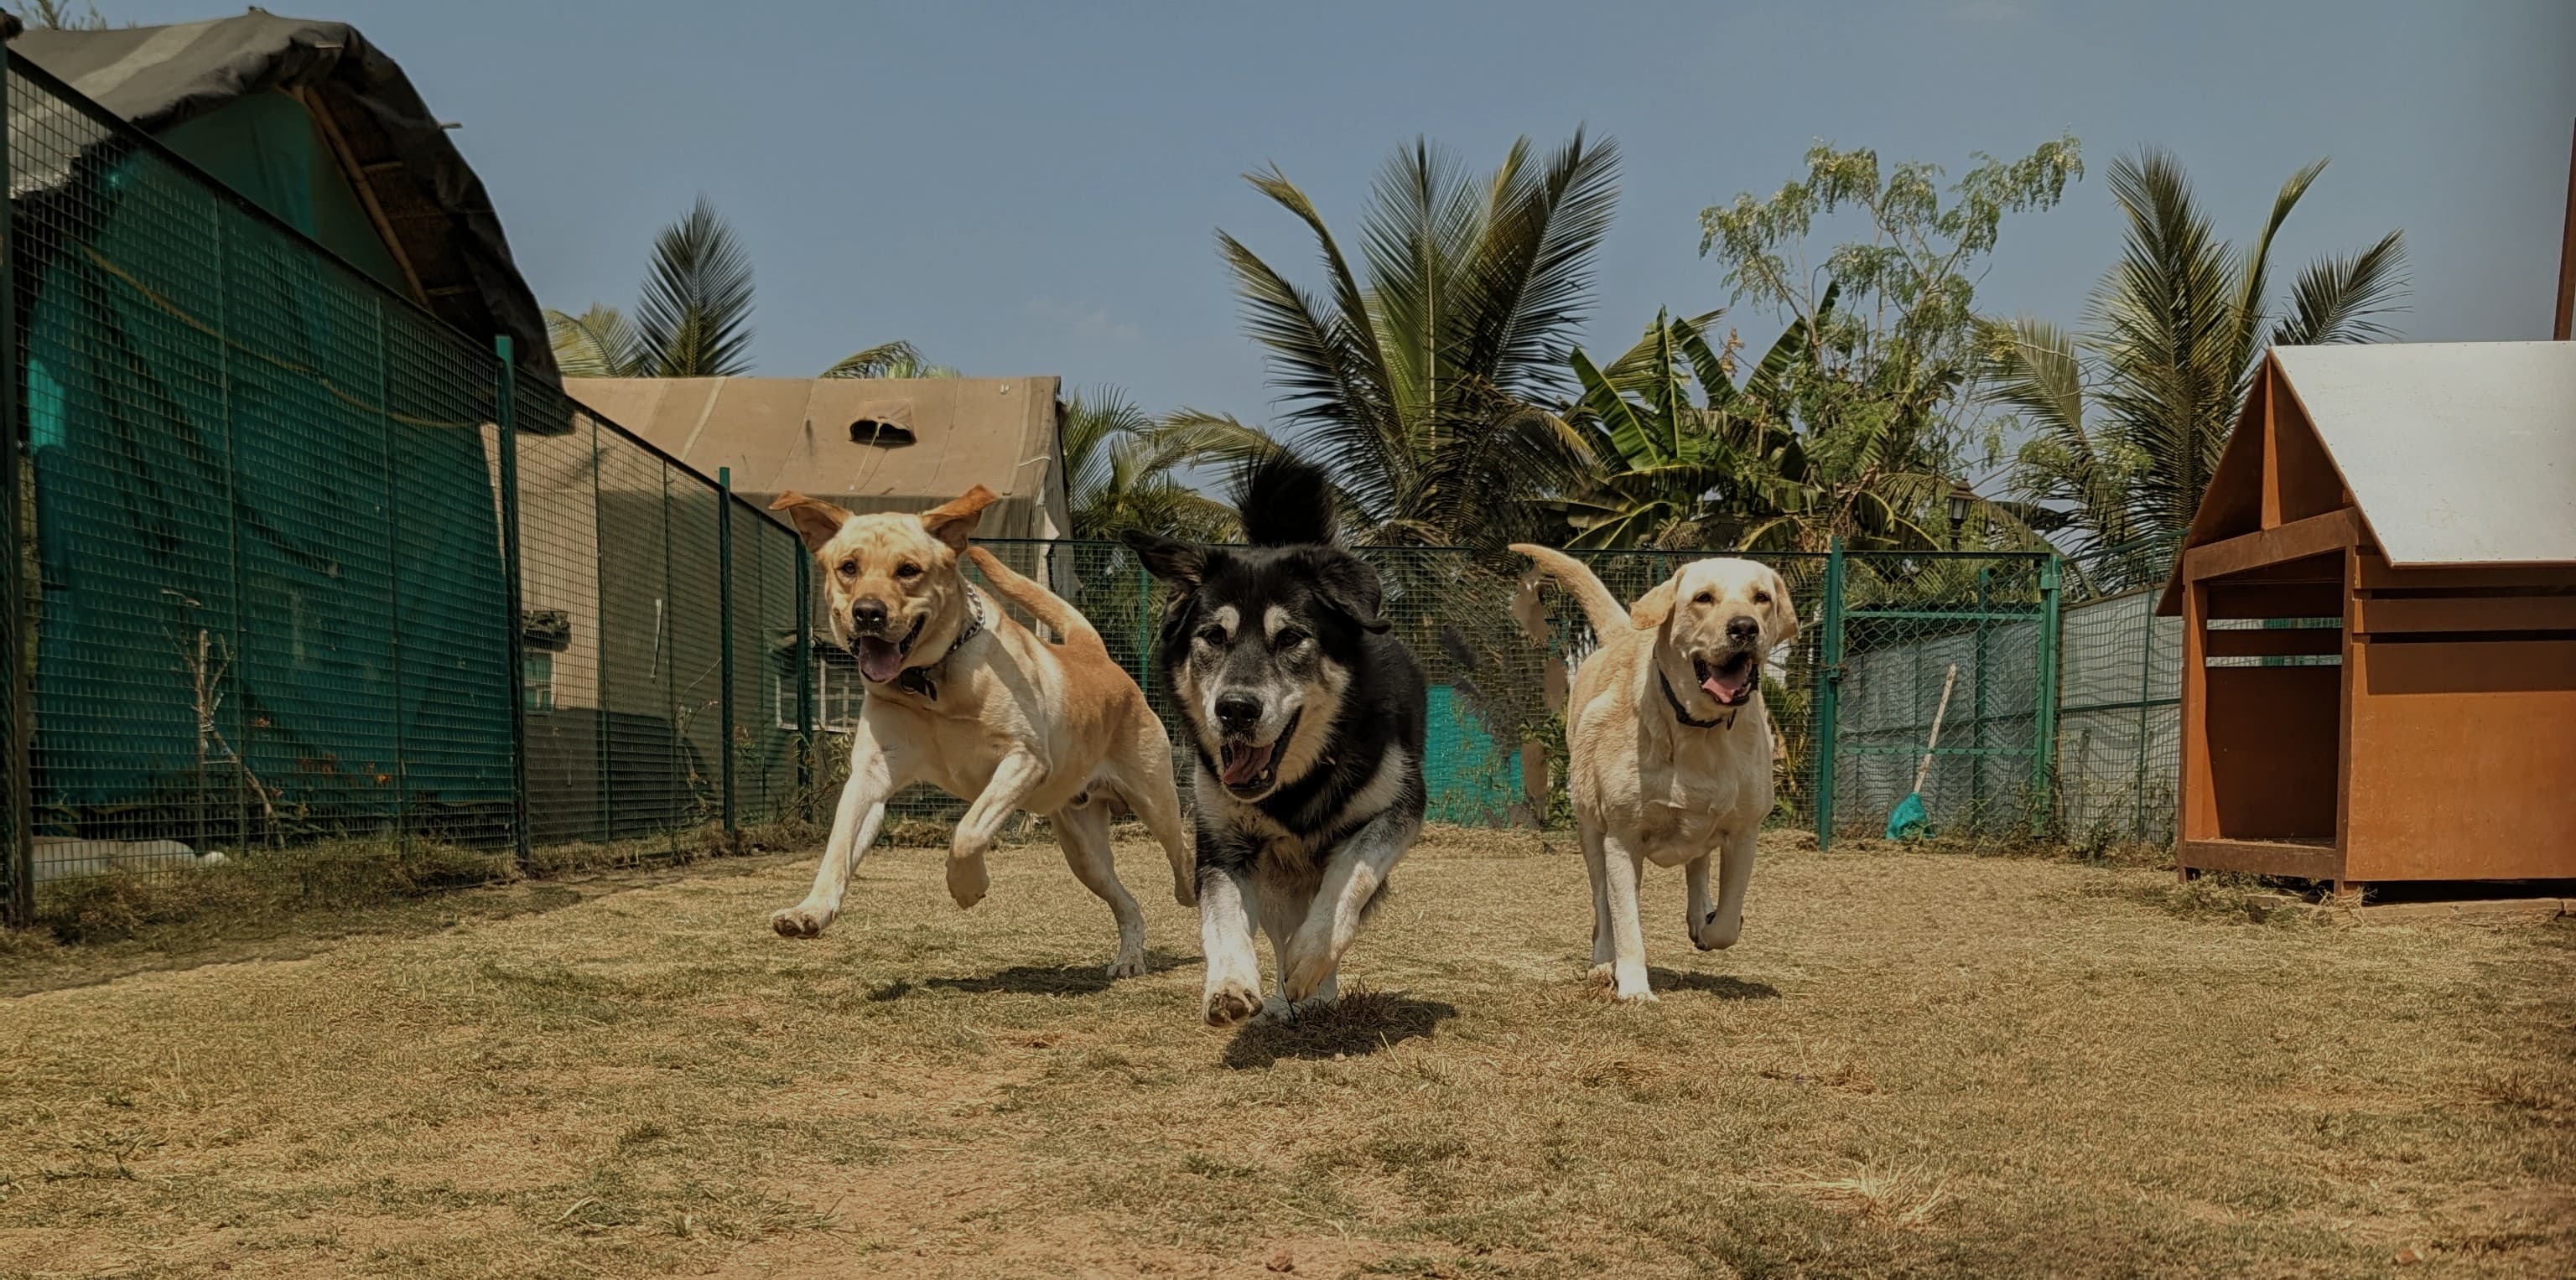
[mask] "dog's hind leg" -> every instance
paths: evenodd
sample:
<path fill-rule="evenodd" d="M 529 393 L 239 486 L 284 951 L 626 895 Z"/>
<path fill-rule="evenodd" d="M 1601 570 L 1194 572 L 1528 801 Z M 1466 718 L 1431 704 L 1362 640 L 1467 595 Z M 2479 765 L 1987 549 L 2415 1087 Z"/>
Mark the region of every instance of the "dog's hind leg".
<path fill-rule="evenodd" d="M 836 920 L 856 866 L 877 837 L 886 814 L 885 801 L 897 788 L 896 769 L 863 721 L 853 734 L 851 773 L 839 797 L 832 826 L 812 888 L 800 905 L 773 913 L 771 921 L 774 931 L 785 937 L 815 937 Z"/>
<path fill-rule="evenodd" d="M 1288 962 L 1293 950 L 1295 937 L 1312 908 L 1311 901 L 1297 897 L 1282 886 L 1273 884 L 1273 891 L 1263 896 L 1259 905 L 1262 928 L 1271 943 L 1279 974 L 1277 994 L 1264 1002 L 1260 1020 L 1266 1022 L 1291 1020 L 1298 1012 L 1332 1003 L 1337 997 L 1337 974 L 1329 974 L 1305 999 L 1292 1003 L 1285 995 L 1288 982 Z"/>
<path fill-rule="evenodd" d="M 1742 932 L 1742 911 L 1758 842 L 1758 831 L 1751 826 L 1722 836 L 1717 857 L 1720 861 L 1717 901 L 1712 909 L 1706 901 L 1707 856 L 1692 865 L 1694 872 L 1691 906 L 1694 942 L 1703 950 L 1729 948 L 1737 942 Z"/>
<path fill-rule="evenodd" d="M 973 907 L 985 895 L 990 883 L 983 859 L 1004 825 L 1026 797 L 1047 778 L 1048 768 L 1033 753 L 1016 748 L 1002 758 L 982 792 L 975 798 L 955 830 L 947 871 L 947 881 L 952 897 L 961 908 Z"/>
<path fill-rule="evenodd" d="M 1148 710 L 1140 704 L 1136 709 L 1144 724 L 1132 734 L 1130 749 L 1116 761 L 1119 794 L 1166 853 L 1172 874 L 1174 898 L 1184 907 L 1197 905 L 1197 877 L 1192 845 L 1188 837 L 1173 776 L 1170 742 Z"/>
<path fill-rule="evenodd" d="M 1592 892 L 1592 944 L 1590 980 L 1599 985 L 1608 986 L 1613 982 L 1614 951 L 1610 909 L 1603 859 L 1600 849 L 1601 833 L 1589 820 L 1578 817 L 1578 837 L 1585 856 L 1587 876 Z"/>
<path fill-rule="evenodd" d="M 1611 954 L 1610 971 L 1616 997 L 1622 1001 L 1655 1002 L 1646 972 L 1638 905 L 1638 884 L 1641 868 L 1639 854 L 1624 847 L 1615 837 L 1602 830 L 1584 842 L 1585 857 L 1596 884 L 1601 886 L 1595 897 L 1606 909 Z"/>
<path fill-rule="evenodd" d="M 1078 880 L 1110 906 L 1119 936 L 1117 951 L 1105 970 L 1111 978 L 1136 976 L 1144 972 L 1144 923 L 1140 908 L 1116 877 L 1108 810 L 1105 801 L 1096 797 L 1092 802 L 1059 810 L 1049 817 L 1069 865 Z"/>

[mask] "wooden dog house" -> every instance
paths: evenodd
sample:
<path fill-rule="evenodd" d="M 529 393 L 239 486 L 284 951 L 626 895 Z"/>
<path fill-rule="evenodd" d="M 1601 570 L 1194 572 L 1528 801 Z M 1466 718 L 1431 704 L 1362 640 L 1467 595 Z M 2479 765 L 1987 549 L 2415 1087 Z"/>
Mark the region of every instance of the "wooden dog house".
<path fill-rule="evenodd" d="M 2339 893 L 2372 882 L 2576 878 L 2576 343 L 2502 342 L 2277 348 L 2268 355 L 2200 505 L 2158 612 L 2184 616 L 2179 871 L 2226 870 L 2332 881 Z"/>

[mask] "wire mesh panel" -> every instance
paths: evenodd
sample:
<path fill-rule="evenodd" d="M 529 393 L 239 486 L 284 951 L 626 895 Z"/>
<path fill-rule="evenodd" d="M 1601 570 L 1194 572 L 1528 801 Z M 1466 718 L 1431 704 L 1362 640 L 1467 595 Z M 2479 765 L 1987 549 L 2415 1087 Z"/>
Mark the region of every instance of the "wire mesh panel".
<path fill-rule="evenodd" d="M 586 411 L 545 380 L 514 374 L 503 411 L 504 362 L 42 73 L 11 62 L 8 79 L 10 222 L 31 582 L 27 582 L 33 748 L 25 777 L 35 878 L 48 884 L 108 872 L 167 875 L 319 844 L 385 859 L 432 841 L 485 846 L 644 837 L 667 848 L 724 809 L 722 764 L 733 751 L 756 819 L 793 809 L 800 722 L 772 718 L 803 674 L 792 660 L 806 560 L 792 532 Z M 516 533 L 520 608 L 511 616 L 511 544 Z M 722 707 L 730 687 L 738 715 L 729 742 Z M 727 616 L 737 664 L 724 667 Z M 523 767 L 526 829 L 515 818 Z"/>
<path fill-rule="evenodd" d="M 1922 774 L 1920 794 L 1934 831 L 1988 835 L 2026 832 L 2045 819 L 2049 804 L 2043 699 L 2048 697 L 2051 600 L 2042 594 L 2046 556 L 2021 555 L 1847 553 L 1841 606 L 1842 656 L 1834 772 L 1834 829 L 1855 835 L 1879 832 Z"/>

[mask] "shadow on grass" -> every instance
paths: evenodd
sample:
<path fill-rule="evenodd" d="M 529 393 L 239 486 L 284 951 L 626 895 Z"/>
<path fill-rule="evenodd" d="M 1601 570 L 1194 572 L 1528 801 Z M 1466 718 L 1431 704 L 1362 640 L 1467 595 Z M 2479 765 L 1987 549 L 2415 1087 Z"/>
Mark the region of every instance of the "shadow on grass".
<path fill-rule="evenodd" d="M 1432 1037 L 1439 1022 L 1456 1017 L 1456 1007 L 1444 1002 L 1420 1000 L 1403 995 L 1361 991 L 1349 994 L 1325 1008 L 1304 1013 L 1291 1022 L 1246 1025 L 1228 1045 L 1221 1061 L 1229 1070 L 1270 1066 L 1282 1059 L 1328 1059 L 1338 1056 L 1367 1056 L 1412 1039 Z"/>
<path fill-rule="evenodd" d="M 1723 975 L 1650 967 L 1648 971 L 1650 986 L 1658 992 L 1685 991 L 1702 992 L 1723 1000 L 1768 1000 L 1781 998 L 1781 993 L 1770 984 Z"/>
<path fill-rule="evenodd" d="M 932 988 L 969 994 L 1013 994 L 1059 996 L 1091 995 L 1106 991 L 1121 980 L 1108 977 L 1103 965 L 1086 963 L 1056 966 L 1015 965 L 982 976 L 931 978 L 917 984 L 902 979 L 874 988 L 865 998 L 873 1003 L 899 999 L 919 988 Z M 1145 968 L 1149 974 L 1165 972 L 1197 961 L 1197 957 L 1179 957 L 1148 951 Z"/>

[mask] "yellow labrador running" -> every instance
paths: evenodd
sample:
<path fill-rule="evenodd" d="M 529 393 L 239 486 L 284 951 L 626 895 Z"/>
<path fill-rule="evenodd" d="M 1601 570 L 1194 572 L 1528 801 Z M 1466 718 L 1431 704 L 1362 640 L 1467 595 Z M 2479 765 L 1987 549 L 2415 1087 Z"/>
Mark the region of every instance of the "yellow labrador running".
<path fill-rule="evenodd" d="M 887 799 L 911 782 L 926 781 L 971 804 L 953 835 L 946 882 L 961 909 L 979 902 L 989 885 L 983 858 L 1014 809 L 1047 815 L 1076 878 L 1110 905 L 1120 937 L 1111 976 L 1143 973 L 1143 919 L 1113 870 L 1110 807 L 1119 803 L 1138 816 L 1169 857 L 1177 900 L 1195 905 L 1193 856 L 1181 819 L 1168 736 L 1132 678 L 1111 659 L 1097 632 L 1072 606 L 967 542 L 994 494 L 980 486 L 928 513 L 853 515 L 838 506 L 790 492 L 777 499 L 818 558 L 828 588 L 832 637 L 855 655 L 868 695 L 851 743 L 851 766 L 813 887 L 802 903 L 772 915 L 775 931 L 788 937 L 815 937 L 837 919 L 852 872 L 881 829 Z M 1064 638 L 1051 645 L 1012 619 L 963 577 L 960 554 L 971 556 L 992 586 Z"/>
<path fill-rule="evenodd" d="M 1769 652 L 1796 634 L 1796 617 L 1781 577 L 1766 566 L 1737 558 L 1692 561 L 1625 610 L 1591 571 L 1572 557 L 1535 545 L 1514 544 L 1579 602 L 1600 642 L 1577 672 L 1566 707 L 1571 795 L 1593 891 L 1593 979 L 1613 984 L 1619 1000 L 1652 1001 L 1639 923 L 1638 887 L 1643 861 L 1686 868 L 1689 934 L 1701 950 L 1728 947 L 1737 942 L 1758 832 L 1773 805 L 1773 751 L 1759 682 Z M 1711 851 L 1721 859 L 1718 899 L 1709 901 Z"/>

